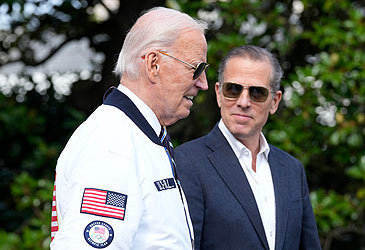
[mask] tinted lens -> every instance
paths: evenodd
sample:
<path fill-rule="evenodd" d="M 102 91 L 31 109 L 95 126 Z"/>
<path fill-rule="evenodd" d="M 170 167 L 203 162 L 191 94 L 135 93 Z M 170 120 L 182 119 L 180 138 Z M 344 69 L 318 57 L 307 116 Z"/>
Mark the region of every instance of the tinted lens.
<path fill-rule="evenodd" d="M 223 94 L 226 98 L 234 98 L 234 99 L 239 97 L 243 89 L 243 86 L 239 85 L 240 84 L 225 82 L 227 83 L 224 83 L 222 88 Z"/>
<path fill-rule="evenodd" d="M 223 83 L 223 85 L 222 89 L 224 97 L 228 98 L 235 99 L 239 98 L 244 88 L 248 88 L 247 87 L 243 87 L 242 85 L 234 83 L 226 82 L 227 83 Z M 268 88 L 257 86 L 250 86 L 248 87 L 249 91 L 249 95 L 251 100 L 257 102 L 265 102 L 267 99 L 269 92 Z"/>
<path fill-rule="evenodd" d="M 205 70 L 208 68 L 209 64 L 202 62 L 200 63 L 199 63 L 194 72 L 193 78 L 194 80 L 198 78 L 203 72 Z"/>
<path fill-rule="evenodd" d="M 249 92 L 251 100 L 255 101 L 256 102 L 265 102 L 267 99 L 269 92 L 269 90 L 268 89 L 264 87 L 254 86 L 250 86 L 249 88 Z"/>

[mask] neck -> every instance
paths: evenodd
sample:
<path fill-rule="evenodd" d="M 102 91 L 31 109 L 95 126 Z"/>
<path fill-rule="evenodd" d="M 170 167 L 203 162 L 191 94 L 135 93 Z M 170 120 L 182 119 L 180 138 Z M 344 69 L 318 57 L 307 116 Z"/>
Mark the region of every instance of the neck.
<path fill-rule="evenodd" d="M 260 136 L 258 139 L 249 141 L 240 140 L 240 142 L 244 144 L 251 152 L 252 160 L 252 164 L 251 166 L 253 171 L 256 172 L 256 162 L 257 156 L 259 152 L 260 148 Z"/>
<path fill-rule="evenodd" d="M 155 91 L 157 91 L 154 84 L 149 82 L 147 81 L 149 80 L 141 79 L 134 80 L 127 77 L 125 77 L 121 79 L 120 84 L 124 85 L 126 87 L 131 91 L 147 105 L 154 113 L 162 126 L 167 126 L 171 124 L 170 122 L 164 120 L 161 114 L 162 109 L 159 105 L 159 101 L 158 92 L 156 95 Z"/>
<path fill-rule="evenodd" d="M 251 152 L 252 157 L 256 157 L 259 152 L 260 148 L 260 136 L 259 134 L 258 138 L 249 138 L 251 139 L 243 138 L 238 138 L 239 141 L 248 148 Z"/>

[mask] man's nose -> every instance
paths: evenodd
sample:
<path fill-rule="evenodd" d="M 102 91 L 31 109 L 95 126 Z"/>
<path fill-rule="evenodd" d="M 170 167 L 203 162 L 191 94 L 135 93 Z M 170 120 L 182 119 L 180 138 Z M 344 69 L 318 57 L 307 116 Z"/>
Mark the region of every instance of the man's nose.
<path fill-rule="evenodd" d="M 195 86 L 200 89 L 203 90 L 207 90 L 208 88 L 208 84 L 206 74 L 206 72 L 203 72 L 198 78 L 196 83 Z"/>
<path fill-rule="evenodd" d="M 237 105 L 243 108 L 245 108 L 251 106 L 251 101 L 248 87 L 244 87 L 244 88 L 241 93 L 238 99 L 237 100 Z"/>

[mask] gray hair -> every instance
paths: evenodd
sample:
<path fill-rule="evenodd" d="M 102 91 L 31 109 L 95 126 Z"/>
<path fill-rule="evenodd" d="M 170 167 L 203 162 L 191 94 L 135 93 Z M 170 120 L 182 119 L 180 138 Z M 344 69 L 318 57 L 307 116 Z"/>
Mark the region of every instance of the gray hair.
<path fill-rule="evenodd" d="M 224 77 L 224 73 L 227 63 L 231 58 L 236 57 L 240 57 L 247 58 L 254 61 L 261 61 L 268 60 L 272 67 L 272 72 L 270 81 L 270 85 L 271 91 L 275 92 L 280 89 L 280 82 L 283 75 L 283 71 L 278 61 L 274 55 L 266 49 L 259 47 L 251 45 L 243 45 L 245 46 L 236 47 L 229 51 L 227 55 L 223 58 L 219 66 L 218 75 L 219 87 L 221 88 L 223 83 Z"/>
<path fill-rule="evenodd" d="M 114 73 L 120 77 L 125 74 L 132 79 L 137 79 L 140 74 L 139 64 L 142 62 L 141 57 L 146 54 L 150 50 L 165 50 L 172 47 L 175 41 L 183 31 L 194 30 L 198 30 L 204 33 L 207 28 L 207 24 L 202 21 L 193 18 L 186 14 L 179 11 L 162 7 L 156 7 L 142 13 L 128 33 L 125 39 L 114 70 Z"/>

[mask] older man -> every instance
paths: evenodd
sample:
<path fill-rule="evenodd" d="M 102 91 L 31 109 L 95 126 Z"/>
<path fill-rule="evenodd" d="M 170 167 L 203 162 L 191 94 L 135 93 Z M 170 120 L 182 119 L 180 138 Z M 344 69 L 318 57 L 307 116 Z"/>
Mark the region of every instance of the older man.
<path fill-rule="evenodd" d="M 89 249 L 96 248 L 119 249 L 191 249 L 193 242 L 193 232 L 184 195 L 175 174 L 175 167 L 165 127 L 189 115 L 193 100 L 200 90 L 208 89 L 205 71 L 208 65 L 206 61 L 207 44 L 204 36 L 205 24 L 175 10 L 163 8 L 155 8 L 142 15 L 132 27 L 124 42 L 115 71 L 121 76 L 120 85 L 106 93 L 104 103 L 75 131 L 62 153 L 57 163 L 52 222 L 52 238 L 51 249 Z"/>
<path fill-rule="evenodd" d="M 176 153 L 177 173 L 180 179 L 186 195 L 195 232 L 196 249 L 221 250 L 227 249 L 240 250 L 264 249 L 271 250 L 320 249 L 318 234 L 309 196 L 304 169 L 299 161 L 285 152 L 267 143 L 265 137 L 261 131 L 268 119 L 268 115 L 276 112 L 283 93 L 279 90 L 282 71 L 278 62 L 267 50 L 254 46 L 243 46 L 234 49 L 222 60 L 219 70 L 219 82 L 215 86 L 217 101 L 221 111 L 221 120 L 208 135 L 178 147 Z"/>

